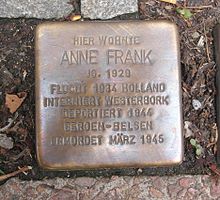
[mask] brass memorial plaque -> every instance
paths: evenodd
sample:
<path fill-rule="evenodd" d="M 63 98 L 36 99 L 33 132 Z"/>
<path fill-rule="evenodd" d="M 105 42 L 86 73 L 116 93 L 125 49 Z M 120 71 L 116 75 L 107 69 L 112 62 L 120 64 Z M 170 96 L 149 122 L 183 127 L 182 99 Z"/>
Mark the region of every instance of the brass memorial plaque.
<path fill-rule="evenodd" d="M 36 119 L 37 149 L 38 160 L 41 167 L 54 170 L 104 168 L 131 167 L 161 166 L 179 164 L 182 160 L 183 150 L 181 102 L 181 86 L 178 31 L 174 24 L 164 21 L 122 21 L 120 22 L 103 22 L 45 23 L 38 26 L 36 32 Z"/>

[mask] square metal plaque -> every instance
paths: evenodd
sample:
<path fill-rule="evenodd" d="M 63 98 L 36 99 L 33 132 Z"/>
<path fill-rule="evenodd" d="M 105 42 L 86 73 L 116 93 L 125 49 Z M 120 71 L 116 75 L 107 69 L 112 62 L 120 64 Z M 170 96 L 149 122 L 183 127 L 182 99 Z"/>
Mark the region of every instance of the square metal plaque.
<path fill-rule="evenodd" d="M 122 21 L 120 22 L 83 22 L 65 23 L 61 22 L 45 23 L 38 26 L 36 32 L 36 115 L 37 155 L 40 166 L 46 169 L 62 170 L 100 168 L 137 167 L 172 165 L 182 162 L 183 151 L 181 97 L 181 85 L 178 30 L 175 25 L 166 21 Z"/>

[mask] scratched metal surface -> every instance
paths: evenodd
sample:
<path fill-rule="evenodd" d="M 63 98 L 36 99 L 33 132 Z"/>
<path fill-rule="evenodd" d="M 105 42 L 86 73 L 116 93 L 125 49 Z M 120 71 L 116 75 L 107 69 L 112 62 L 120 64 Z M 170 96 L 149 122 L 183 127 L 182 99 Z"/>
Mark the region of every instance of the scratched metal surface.
<path fill-rule="evenodd" d="M 183 153 L 182 118 L 181 107 L 181 84 L 178 30 L 174 24 L 164 21 L 128 21 L 126 22 L 106 22 L 46 23 L 39 25 L 36 31 L 35 47 L 36 67 L 35 73 L 36 85 L 36 144 L 38 161 L 40 166 L 46 169 L 57 170 L 133 167 L 159 166 L 181 164 Z M 99 37 L 105 37 L 110 38 L 108 44 L 104 45 L 100 44 Z M 106 97 L 115 99 L 115 104 L 106 105 Z M 78 37 L 84 37 L 84 44 L 76 43 Z M 83 101 L 82 105 L 72 103 L 77 98 Z M 102 115 L 94 115 L 95 110 L 102 111 Z M 68 86 L 68 91 L 61 89 Z M 127 37 L 126 43 L 122 37 Z M 129 91 L 123 88 L 130 87 Z M 133 112 L 133 116 L 128 115 Z M 159 84 L 160 89 L 156 88 Z M 93 113 L 89 116 L 88 112 Z M 81 54 L 81 63 L 79 59 Z"/>

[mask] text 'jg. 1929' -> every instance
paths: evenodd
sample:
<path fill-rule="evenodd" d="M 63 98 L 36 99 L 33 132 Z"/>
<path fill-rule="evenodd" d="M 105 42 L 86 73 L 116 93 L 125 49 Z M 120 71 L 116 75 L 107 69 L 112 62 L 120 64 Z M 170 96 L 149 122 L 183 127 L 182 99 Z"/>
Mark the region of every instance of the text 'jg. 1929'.
<path fill-rule="evenodd" d="M 36 119 L 37 155 L 40 166 L 46 169 L 60 170 L 106 168 L 140 167 L 173 165 L 181 163 L 183 154 L 181 99 L 181 86 L 178 31 L 175 25 L 166 21 L 155 21 L 151 22 L 141 21 L 125 21 L 121 22 L 88 22 L 64 23 L 58 22 L 41 24 L 37 27 L 35 44 L 36 50 Z"/>

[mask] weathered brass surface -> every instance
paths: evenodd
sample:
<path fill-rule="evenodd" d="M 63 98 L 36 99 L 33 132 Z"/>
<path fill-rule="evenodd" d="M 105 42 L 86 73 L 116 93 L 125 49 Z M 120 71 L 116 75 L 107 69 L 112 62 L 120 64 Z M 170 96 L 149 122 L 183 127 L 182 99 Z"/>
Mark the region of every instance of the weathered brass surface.
<path fill-rule="evenodd" d="M 217 67 L 216 82 L 217 89 L 216 102 L 217 113 L 217 117 L 218 133 L 220 133 L 220 24 L 217 24 L 214 30 L 214 37 L 215 51 L 215 55 Z M 218 137 L 217 152 L 217 160 L 219 166 L 220 164 L 220 136 Z"/>
<path fill-rule="evenodd" d="M 56 170 L 102 168 L 135 167 L 159 166 L 179 164 L 182 160 L 183 150 L 181 102 L 181 87 L 178 32 L 175 25 L 169 22 L 161 21 L 148 22 L 144 21 L 123 21 L 121 22 L 87 22 L 65 23 L 46 23 L 38 26 L 36 32 L 36 116 L 37 154 L 39 163 L 43 168 Z"/>

